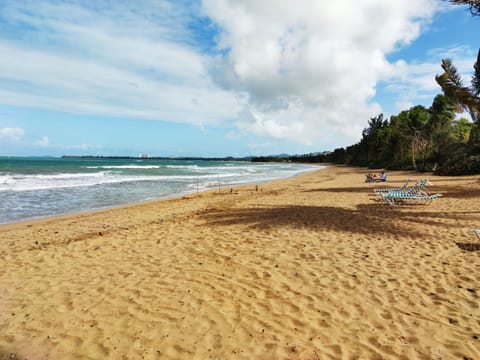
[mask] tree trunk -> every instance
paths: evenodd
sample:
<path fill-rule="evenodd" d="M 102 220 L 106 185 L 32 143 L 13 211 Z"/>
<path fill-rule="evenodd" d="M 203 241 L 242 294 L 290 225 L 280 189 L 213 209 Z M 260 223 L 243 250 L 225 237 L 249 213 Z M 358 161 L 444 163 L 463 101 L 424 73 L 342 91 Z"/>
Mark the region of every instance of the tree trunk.
<path fill-rule="evenodd" d="M 417 167 L 415 159 L 415 140 L 412 140 L 411 146 L 412 158 L 412 164 L 414 168 L 415 171 L 417 171 Z"/>

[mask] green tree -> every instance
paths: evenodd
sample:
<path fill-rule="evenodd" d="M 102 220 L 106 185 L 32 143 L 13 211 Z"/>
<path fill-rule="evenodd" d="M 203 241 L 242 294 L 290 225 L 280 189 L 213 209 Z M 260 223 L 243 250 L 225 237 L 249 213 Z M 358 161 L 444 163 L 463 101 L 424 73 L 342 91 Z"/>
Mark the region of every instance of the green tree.
<path fill-rule="evenodd" d="M 368 124 L 369 126 L 363 130 L 362 135 L 362 139 L 358 145 L 358 150 L 360 153 L 360 158 L 366 161 L 370 165 L 374 166 L 379 164 L 379 160 L 381 157 L 381 153 L 380 149 L 383 142 L 379 137 L 380 130 L 384 128 L 389 122 L 384 119 L 384 115 L 382 113 L 377 116 L 370 118 Z"/>
<path fill-rule="evenodd" d="M 405 136 L 407 127 L 406 122 L 407 124 L 408 110 L 400 112 L 398 115 L 392 115 L 390 118 L 390 125 L 391 129 L 390 144 L 392 149 L 393 157 L 391 158 L 394 168 L 403 168 L 407 162 L 411 163 L 410 159 L 406 160 L 409 155 L 409 140 L 407 136 Z"/>
<path fill-rule="evenodd" d="M 472 123 L 467 119 L 465 118 L 461 118 L 453 122 L 452 133 L 453 135 L 459 142 L 468 143 L 469 141 L 470 132 L 472 127 Z"/>
<path fill-rule="evenodd" d="M 452 125 L 455 118 L 454 105 L 443 95 L 436 95 L 429 110 L 431 116 L 425 127 L 425 131 L 428 135 L 429 158 L 433 164 L 432 169 L 435 170 L 440 165 L 445 162 L 449 155 L 449 149 L 451 144 L 458 141 L 454 134 Z"/>
<path fill-rule="evenodd" d="M 402 162 L 409 153 L 412 166 L 416 171 L 419 170 L 417 164 L 417 157 L 422 159 L 422 170 L 424 170 L 427 154 L 428 142 L 427 137 L 426 126 L 430 118 L 430 114 L 424 106 L 418 105 L 407 110 L 403 111 L 397 116 L 392 116 L 391 123 L 395 129 L 394 133 L 398 139 L 397 146 L 400 146 L 400 153 Z"/>

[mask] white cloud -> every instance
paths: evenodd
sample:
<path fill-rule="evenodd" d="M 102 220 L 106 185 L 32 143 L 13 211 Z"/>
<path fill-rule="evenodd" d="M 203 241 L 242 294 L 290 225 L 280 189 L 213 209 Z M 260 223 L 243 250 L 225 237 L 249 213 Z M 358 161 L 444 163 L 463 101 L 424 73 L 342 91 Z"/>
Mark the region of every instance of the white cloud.
<path fill-rule="evenodd" d="M 37 140 L 35 144 L 42 147 L 48 147 L 49 145 L 49 138 L 46 136 L 42 137 L 41 139 Z"/>
<path fill-rule="evenodd" d="M 239 139 L 241 136 L 241 134 L 237 132 L 233 131 L 229 131 L 225 136 L 225 138 L 230 139 Z"/>
<path fill-rule="evenodd" d="M 415 40 L 436 11 L 437 0 L 418 0 L 412 3 L 401 0 L 337 0 L 333 2 L 302 0 L 203 0 L 200 11 L 220 27 L 216 36 L 217 52 L 195 37 L 196 33 L 188 27 L 197 20 L 193 15 L 197 9 L 175 1 L 154 0 L 125 1 L 88 3 L 82 1 L 65 3 L 44 1 L 20 2 L 11 0 L 3 4 L 2 13 L 12 28 L 11 33 L 3 30 L 0 41 L 0 103 L 73 113 L 182 122 L 202 126 L 233 122 L 242 130 L 268 137 L 293 140 L 304 144 L 334 142 L 340 145 L 350 144 L 358 138 L 368 119 L 381 111 L 380 105 L 372 102 L 378 81 L 389 79 L 402 67 L 402 63 L 392 64 L 386 58 L 386 54 Z M 33 29 L 34 40 L 18 31 L 14 24 L 22 24 L 21 30 Z M 406 79 L 412 73 L 405 70 Z"/>
<path fill-rule="evenodd" d="M 141 7 L 132 6 L 127 2 L 116 2 L 104 10 L 101 3 L 95 10 L 79 5 L 54 5 L 44 1 L 35 2 L 35 5 L 9 1 L 5 10 L 11 22 L 22 22 L 36 30 L 35 36 L 40 41 L 29 43 L 0 37 L 0 81 L 0 101 L 5 104 L 84 114 L 96 114 L 123 117 L 171 121 L 198 124 L 217 124 L 236 115 L 241 105 L 235 95 L 219 88 L 210 79 L 206 65 L 210 60 L 189 44 L 185 28 L 190 18 L 178 10 L 171 10 L 167 2 L 152 2 L 144 0 L 148 11 L 142 12 Z"/>
<path fill-rule="evenodd" d="M 435 1 L 427 0 L 408 2 L 401 0 L 338 0 L 334 2 L 275 0 L 268 1 L 238 0 L 204 0 L 204 11 L 220 25 L 219 46 L 228 51 L 224 61 L 214 69 L 217 82 L 226 88 L 246 92 L 250 103 L 244 110 L 240 122 L 242 127 L 261 135 L 267 135 L 277 138 L 293 139 L 307 143 L 335 138 L 338 143 L 349 144 L 359 137 L 367 119 L 381 111 L 380 105 L 371 102 L 378 81 L 389 78 L 395 71 L 396 64 L 389 63 L 385 55 L 400 46 L 414 41 L 437 9 Z"/>
<path fill-rule="evenodd" d="M 23 137 L 25 133 L 23 129 L 21 128 L 15 127 L 17 128 L 4 127 L 6 128 L 0 128 L 0 141 L 4 140 L 7 141 L 18 141 Z"/>
<path fill-rule="evenodd" d="M 63 150 L 81 150 L 85 151 L 96 150 L 100 150 L 104 149 L 104 146 L 100 145 L 92 145 L 85 143 L 83 143 L 76 145 L 52 144 L 50 141 L 48 136 L 44 136 L 41 138 L 34 142 L 36 146 L 45 147 L 52 149 Z"/>
<path fill-rule="evenodd" d="M 474 50 L 464 46 L 458 47 L 439 49 L 431 49 L 428 54 L 430 61 L 421 63 L 407 63 L 403 61 L 397 62 L 391 75 L 387 80 L 386 90 L 395 94 L 397 99 L 396 103 L 398 111 L 406 110 L 422 99 L 428 100 L 430 103 L 435 95 L 441 93 L 441 90 L 435 79 L 435 75 L 443 72 L 440 60 L 450 58 L 467 84 L 471 78 L 473 70 L 473 65 L 476 60 L 476 54 Z"/>
<path fill-rule="evenodd" d="M 85 143 L 80 144 L 76 145 L 71 145 L 57 144 L 55 145 L 47 143 L 45 146 L 48 146 L 49 148 L 61 150 L 77 150 L 90 151 L 94 150 L 95 151 L 104 149 L 104 146 L 100 145 L 93 145 Z"/>
<path fill-rule="evenodd" d="M 273 146 L 273 144 L 269 142 L 265 142 L 261 143 L 252 143 L 248 144 L 249 150 L 251 154 L 258 155 L 265 154 L 265 150 L 267 150 Z"/>
<path fill-rule="evenodd" d="M 101 145 L 92 145 L 85 143 L 83 143 L 79 145 L 62 145 L 58 146 L 59 149 L 70 150 L 102 150 L 104 147 Z"/>

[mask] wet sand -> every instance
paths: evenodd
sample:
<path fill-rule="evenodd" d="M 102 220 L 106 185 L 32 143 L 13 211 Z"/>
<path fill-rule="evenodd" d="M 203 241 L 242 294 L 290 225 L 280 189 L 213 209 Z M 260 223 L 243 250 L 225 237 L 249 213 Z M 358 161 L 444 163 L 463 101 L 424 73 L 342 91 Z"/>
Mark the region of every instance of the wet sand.
<path fill-rule="evenodd" d="M 163 201 L 0 226 L 0 359 L 396 359 L 480 359 L 480 242 L 472 230 L 480 226 L 480 176 L 446 177 L 404 172 L 388 172 L 388 183 L 376 184 L 363 182 L 367 169 L 333 166 L 326 169 L 271 183 L 217 190 Z M 432 183 L 428 189 L 445 195 L 428 205 L 387 205 L 373 195 L 373 188 L 402 185 L 406 178 L 419 179 L 426 175 Z"/>

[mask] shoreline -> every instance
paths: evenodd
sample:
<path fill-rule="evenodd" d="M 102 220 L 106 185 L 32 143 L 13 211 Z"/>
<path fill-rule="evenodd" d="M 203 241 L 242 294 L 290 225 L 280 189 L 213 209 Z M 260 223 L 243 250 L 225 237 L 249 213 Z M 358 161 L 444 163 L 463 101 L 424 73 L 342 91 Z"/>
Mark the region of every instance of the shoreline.
<path fill-rule="evenodd" d="M 5 225 L 26 222 L 39 220 L 78 214 L 109 210 L 126 206 L 135 205 L 178 198 L 207 191 L 211 191 L 215 189 L 236 188 L 234 187 L 256 184 L 262 184 L 277 180 L 286 179 L 310 172 L 319 170 L 314 167 L 324 168 L 329 165 L 323 164 L 298 164 L 310 167 L 306 170 L 299 170 L 292 175 L 279 178 L 270 178 L 263 180 L 254 180 L 234 183 L 230 184 L 224 183 L 218 183 L 218 185 L 213 185 L 204 187 L 200 190 L 194 190 L 192 186 L 192 190 L 185 189 L 179 192 L 161 196 L 152 196 L 148 198 L 140 200 L 134 200 L 130 202 L 104 206 L 80 209 L 50 214 L 51 215 L 39 215 L 11 221 L 0 222 L 0 226 Z M 81 158 L 97 158 L 95 157 L 78 157 Z M 119 157 L 117 158 L 125 159 L 129 157 Z M 99 157 L 108 159 L 112 157 Z M 240 162 L 240 160 L 235 160 L 236 162 Z M 149 158 L 153 160 L 157 158 Z M 208 160 L 211 161 L 218 161 L 216 160 Z"/>
<path fill-rule="evenodd" d="M 251 359 L 371 358 L 480 358 L 480 310 L 478 304 L 480 285 L 479 243 L 471 230 L 479 225 L 480 176 L 446 177 L 397 171 L 389 172 L 387 183 L 365 183 L 364 178 L 369 169 L 338 166 L 330 167 L 260 184 L 234 186 L 232 191 L 219 192 L 215 189 L 165 200 L 0 225 L 0 256 L 2 263 L 0 274 L 0 360 L 13 354 L 18 358 L 68 359 L 95 358 L 197 359 L 214 358 Z M 409 176 L 413 179 L 429 177 L 431 192 L 445 194 L 428 205 L 407 205 L 391 206 L 375 200 L 373 188 L 401 186 Z M 472 251 L 461 244 L 472 244 Z"/>

